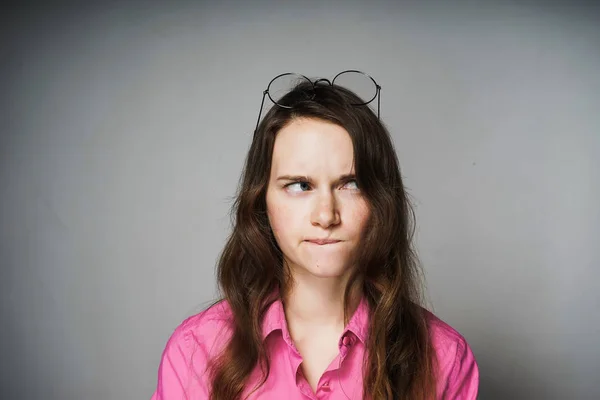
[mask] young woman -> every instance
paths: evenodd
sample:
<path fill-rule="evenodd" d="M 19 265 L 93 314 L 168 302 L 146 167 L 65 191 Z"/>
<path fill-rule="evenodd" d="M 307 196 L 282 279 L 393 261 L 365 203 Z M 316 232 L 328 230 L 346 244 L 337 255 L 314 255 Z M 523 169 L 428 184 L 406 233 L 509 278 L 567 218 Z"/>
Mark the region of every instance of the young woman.
<path fill-rule="evenodd" d="M 478 369 L 471 349 L 460 334 L 422 307 L 421 275 L 412 245 L 412 213 L 401 179 L 398 162 L 389 133 L 366 103 L 348 88 L 325 80 L 313 82 L 307 79 L 276 101 L 257 128 L 247 158 L 234 208 L 235 224 L 218 263 L 218 282 L 224 297 L 203 312 L 187 319 L 175 330 L 164 350 L 153 400 L 200 399 L 222 400 L 241 399 L 476 399 L 478 387 Z"/>

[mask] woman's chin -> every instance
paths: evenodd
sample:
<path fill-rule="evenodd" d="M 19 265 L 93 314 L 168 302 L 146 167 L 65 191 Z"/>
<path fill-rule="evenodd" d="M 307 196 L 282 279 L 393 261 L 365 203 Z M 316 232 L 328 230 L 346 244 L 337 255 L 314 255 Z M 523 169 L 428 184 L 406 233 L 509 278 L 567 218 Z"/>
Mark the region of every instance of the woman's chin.
<path fill-rule="evenodd" d="M 343 276 L 348 269 L 348 268 L 338 263 L 318 263 L 303 267 L 304 271 L 316 277 L 325 278 L 335 278 Z"/>

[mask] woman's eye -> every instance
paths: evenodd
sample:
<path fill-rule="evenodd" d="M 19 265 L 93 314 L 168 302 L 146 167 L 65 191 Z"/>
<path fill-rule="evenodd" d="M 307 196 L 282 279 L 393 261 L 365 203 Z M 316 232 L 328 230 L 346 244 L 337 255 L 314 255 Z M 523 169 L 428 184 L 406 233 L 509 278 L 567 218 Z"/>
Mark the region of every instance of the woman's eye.
<path fill-rule="evenodd" d="M 299 193 L 311 190 L 311 185 L 307 182 L 295 182 L 287 184 L 284 187 L 287 191 Z M 343 185 L 342 189 L 357 190 L 359 189 L 356 180 L 350 180 Z"/>
<path fill-rule="evenodd" d="M 357 180 L 349 180 L 344 186 L 344 188 L 354 189 L 354 190 L 358 189 L 358 185 L 356 181 Z"/>
<path fill-rule="evenodd" d="M 305 191 L 310 190 L 310 185 L 306 182 L 295 182 L 289 184 L 285 186 L 285 188 L 292 192 L 301 192 Z"/>

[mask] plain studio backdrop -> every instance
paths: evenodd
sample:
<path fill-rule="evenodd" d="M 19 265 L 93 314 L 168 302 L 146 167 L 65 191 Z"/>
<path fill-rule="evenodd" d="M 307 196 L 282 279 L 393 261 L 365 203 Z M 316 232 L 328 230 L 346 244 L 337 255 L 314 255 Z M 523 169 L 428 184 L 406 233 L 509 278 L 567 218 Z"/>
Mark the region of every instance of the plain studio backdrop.
<path fill-rule="evenodd" d="M 290 71 L 330 78 L 344 69 L 361 69 L 381 83 L 381 114 L 393 137 L 407 186 L 414 201 L 418 220 L 417 246 L 427 277 L 429 298 L 436 313 L 466 336 L 479 362 L 481 377 L 480 399 L 600 399 L 600 323 L 598 293 L 600 250 L 600 14 L 593 4 L 494 1 L 450 2 L 270 2 L 112 2 L 48 4 L 26 3 L 1 11 L 0 116 L 0 285 L 1 307 L 0 399 L 148 399 L 154 390 L 161 353 L 171 332 L 184 318 L 204 308 L 215 295 L 214 265 L 231 227 L 228 213 L 255 124 L 263 91 L 273 76 Z"/>

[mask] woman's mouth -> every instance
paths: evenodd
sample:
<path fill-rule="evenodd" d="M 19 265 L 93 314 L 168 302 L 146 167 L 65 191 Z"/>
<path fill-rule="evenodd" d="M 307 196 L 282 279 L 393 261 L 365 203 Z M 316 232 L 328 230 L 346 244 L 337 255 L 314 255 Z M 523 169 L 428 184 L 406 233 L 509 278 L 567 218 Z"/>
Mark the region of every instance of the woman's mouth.
<path fill-rule="evenodd" d="M 308 239 L 307 242 L 319 245 L 322 245 L 333 244 L 341 242 L 340 240 L 334 239 Z"/>

